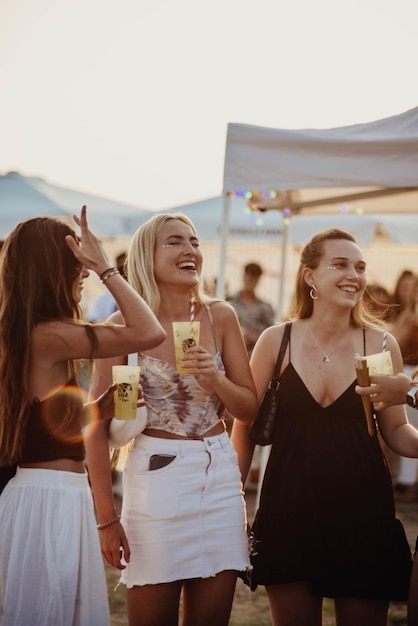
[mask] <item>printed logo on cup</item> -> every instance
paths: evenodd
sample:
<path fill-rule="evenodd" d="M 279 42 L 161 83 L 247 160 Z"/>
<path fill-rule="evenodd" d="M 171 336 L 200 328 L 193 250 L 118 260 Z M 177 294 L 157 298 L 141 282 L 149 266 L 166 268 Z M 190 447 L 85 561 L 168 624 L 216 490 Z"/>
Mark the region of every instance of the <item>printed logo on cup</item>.
<path fill-rule="evenodd" d="M 133 389 L 132 384 L 126 382 L 118 384 L 117 389 L 118 397 L 119 401 L 124 402 L 128 402 L 130 398 L 130 394 L 132 393 Z"/>

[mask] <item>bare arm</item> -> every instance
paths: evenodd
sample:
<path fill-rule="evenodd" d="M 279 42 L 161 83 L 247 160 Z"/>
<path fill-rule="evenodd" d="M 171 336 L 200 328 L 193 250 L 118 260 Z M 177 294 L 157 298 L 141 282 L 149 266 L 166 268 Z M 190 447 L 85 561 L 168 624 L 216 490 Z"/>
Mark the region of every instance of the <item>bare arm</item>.
<path fill-rule="evenodd" d="M 119 324 L 104 324 L 95 326 L 97 341 L 96 358 L 110 357 L 151 348 L 162 342 L 166 334 L 153 313 L 145 302 L 118 272 L 108 277 L 104 284 L 114 296 L 122 315 Z M 91 348 L 89 339 L 82 325 L 61 321 L 38 324 L 33 334 L 34 347 L 38 355 L 48 350 L 48 360 L 57 362 L 72 359 L 90 358 Z M 79 245 L 70 235 L 66 237 L 67 244 L 80 263 L 100 276 L 111 265 L 100 242 L 88 228 L 86 208 L 83 207 L 80 218 L 73 217 L 81 229 L 81 237 Z"/>
<path fill-rule="evenodd" d="M 258 403 L 260 402 L 267 388 L 273 374 L 277 358 L 277 351 L 283 335 L 284 325 L 271 327 L 263 332 L 255 345 L 250 362 L 257 393 Z M 249 432 L 251 427 L 251 423 L 244 423 L 234 420 L 231 438 L 238 454 L 238 458 L 243 484 L 245 484 L 251 464 L 255 445 L 249 440 Z"/>
<path fill-rule="evenodd" d="M 241 477 L 242 484 L 245 485 L 251 465 L 253 455 L 255 446 L 249 439 L 249 434 L 251 427 L 250 425 L 234 418 L 231 435 L 231 440 L 238 454 L 238 461 Z"/>
<path fill-rule="evenodd" d="M 182 363 L 187 367 L 187 356 L 189 357 L 190 371 L 196 378 L 201 386 L 209 391 L 214 391 L 232 415 L 245 422 L 251 423 L 255 418 L 257 407 L 256 393 L 245 346 L 236 314 L 231 305 L 224 302 L 217 302 L 211 309 L 215 323 L 218 338 L 221 343 L 222 360 L 225 367 L 225 375 L 215 367 L 212 355 L 200 346 L 191 347 Z"/>
<path fill-rule="evenodd" d="M 112 480 L 109 457 L 109 450 L 107 428 L 107 422 L 101 421 L 91 428 L 85 442 L 89 476 L 94 498 L 98 522 L 102 523 L 114 519 L 117 514 L 113 495 Z M 113 566 L 124 570 L 121 560 L 121 555 L 128 563 L 130 556 L 129 545 L 123 528 L 119 522 L 99 531 L 99 536 L 102 552 L 107 561 Z M 126 363 L 125 356 L 111 359 L 101 359 L 96 364 L 96 373 L 95 380 L 91 389 L 91 396 L 97 397 L 112 383 L 111 366 Z"/>
<path fill-rule="evenodd" d="M 418 457 L 418 432 L 408 421 L 404 405 L 396 404 L 380 411 L 377 415 L 378 423 L 380 432 L 386 444 L 395 452 L 403 456 L 410 457 Z M 397 375 L 401 373 L 403 368 L 402 358 L 398 343 L 392 335 L 388 334 L 387 343 L 388 348 L 391 352 L 394 374 Z"/>

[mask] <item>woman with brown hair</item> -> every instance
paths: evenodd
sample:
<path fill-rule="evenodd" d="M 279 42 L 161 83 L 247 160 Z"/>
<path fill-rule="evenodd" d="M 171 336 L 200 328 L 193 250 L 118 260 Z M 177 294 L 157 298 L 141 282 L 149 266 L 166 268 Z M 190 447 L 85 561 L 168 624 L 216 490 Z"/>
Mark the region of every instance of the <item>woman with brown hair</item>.
<path fill-rule="evenodd" d="M 17 473 L 7 484 L 0 498 L 0 611 L 3 626 L 44 626 L 49 623 L 64 626 L 106 626 L 109 622 L 106 585 L 91 495 L 84 463 L 83 427 L 94 419 L 83 402 L 77 375 L 76 360 L 118 356 L 126 351 L 150 348 L 163 340 L 165 333 L 145 302 L 110 264 L 101 244 L 88 228 L 86 210 L 83 206 L 80 218 L 73 217 L 81 229 L 81 238 L 67 224 L 50 217 L 34 218 L 18 224 L 8 237 L 1 253 L 0 278 L 0 457 L 2 466 L 17 463 Z M 80 304 L 84 280 L 88 277 L 90 269 L 96 272 L 117 301 L 123 314 L 118 324 L 89 325 L 82 322 Z M 105 397 L 105 417 L 109 416 L 111 402 Z M 99 519 L 100 525 L 105 526 L 113 520 Z"/>
<path fill-rule="evenodd" d="M 400 521 L 396 519 L 391 479 L 377 436 L 376 423 L 369 435 L 360 395 L 356 394 L 355 355 L 370 355 L 389 349 L 396 374 L 402 370 L 402 359 L 396 340 L 378 324 L 364 306 L 363 294 L 367 284 L 365 259 L 353 237 L 344 231 L 332 229 L 315 236 L 303 249 L 296 281 L 296 304 L 289 341 L 280 374 L 279 406 L 272 447 L 263 482 L 259 507 L 253 528 L 256 552 L 253 557 L 252 586 L 266 585 L 274 626 L 319 626 L 322 622 L 322 597 L 334 597 L 337 626 L 386 626 L 389 600 L 407 600 L 412 555 Z M 402 454 L 418 457 L 418 432 L 409 424 L 403 406 L 395 406 L 378 413 L 379 431 L 389 447 Z M 284 330 L 283 323 L 265 330 L 256 344 L 251 360 L 251 367 L 259 398 L 263 397 L 272 376 Z M 253 449 L 246 423 L 235 421 L 232 436 L 238 451 L 243 480 L 247 477 Z"/>

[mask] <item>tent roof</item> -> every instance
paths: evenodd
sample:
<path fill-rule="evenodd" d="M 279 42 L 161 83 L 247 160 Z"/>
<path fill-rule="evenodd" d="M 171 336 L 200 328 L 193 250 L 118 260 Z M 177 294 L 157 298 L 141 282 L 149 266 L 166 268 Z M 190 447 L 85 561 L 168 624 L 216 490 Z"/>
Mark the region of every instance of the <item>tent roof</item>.
<path fill-rule="evenodd" d="M 89 223 L 93 231 L 100 236 L 113 236 L 131 234 L 141 224 L 154 213 L 145 209 L 81 191 L 52 184 L 41 178 L 21 175 L 17 172 L 10 172 L 4 175 L 0 175 L 0 237 L 5 237 L 20 221 L 37 216 L 58 216 L 72 221 L 73 214 L 78 214 L 83 205 L 87 205 Z"/>
<path fill-rule="evenodd" d="M 309 216 L 304 214 L 292 216 L 289 239 L 293 245 L 304 245 L 317 233 L 328 228 L 335 227 L 348 231 L 354 236 L 360 245 L 370 244 L 378 234 L 384 235 L 394 243 L 415 244 L 418 240 L 418 213 L 410 215 L 384 214 L 374 214 L 343 213 L 336 214 L 313 213 Z M 283 215 L 278 211 L 254 212 L 248 208 L 245 198 L 239 196 L 231 198 L 228 225 L 228 239 L 236 241 L 249 241 L 254 244 L 265 241 L 279 243 L 283 234 Z M 222 226 L 223 196 L 213 196 L 196 202 L 176 206 L 164 211 L 168 213 L 183 213 L 191 219 L 202 241 L 218 241 L 221 236 Z"/>
<path fill-rule="evenodd" d="M 275 211 L 260 213 L 251 211 L 242 197 L 231 198 L 228 228 L 228 235 L 231 239 L 256 241 L 271 240 L 276 241 L 281 237 L 283 230 L 283 222 L 281 214 Z M 202 241 L 215 241 L 220 239 L 222 228 L 223 196 L 213 196 L 198 201 L 169 208 L 166 213 L 183 213 L 191 219 Z"/>
<path fill-rule="evenodd" d="M 337 197 L 336 205 L 355 193 L 360 199 L 371 192 L 375 197 L 397 193 L 404 188 L 408 188 L 404 197 L 408 206 L 412 203 L 415 208 L 404 209 L 417 211 L 416 195 L 411 193 L 418 185 L 418 107 L 399 115 L 369 123 L 329 129 L 284 130 L 232 123 L 228 124 L 225 158 L 223 192 L 243 192 L 249 190 L 289 190 L 293 194 L 289 197 L 283 196 L 283 207 L 293 204 L 291 208 L 298 210 L 310 203 L 314 206 L 332 202 L 329 197 Z M 391 213 L 397 209 L 392 205 Z M 296 195 L 292 190 L 300 190 Z"/>

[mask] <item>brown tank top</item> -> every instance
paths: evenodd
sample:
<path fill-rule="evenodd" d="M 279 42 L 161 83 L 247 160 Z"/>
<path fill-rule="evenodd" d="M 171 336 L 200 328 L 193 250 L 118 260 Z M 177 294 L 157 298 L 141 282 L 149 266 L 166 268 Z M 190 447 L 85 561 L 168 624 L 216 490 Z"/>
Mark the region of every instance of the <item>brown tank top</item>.
<path fill-rule="evenodd" d="M 74 379 L 70 379 L 66 385 L 58 390 L 51 396 L 41 402 L 38 398 L 34 398 L 30 408 L 21 463 L 31 463 L 49 461 L 65 458 L 77 461 L 84 461 L 84 447 L 80 417 L 83 405 L 80 388 Z"/>

